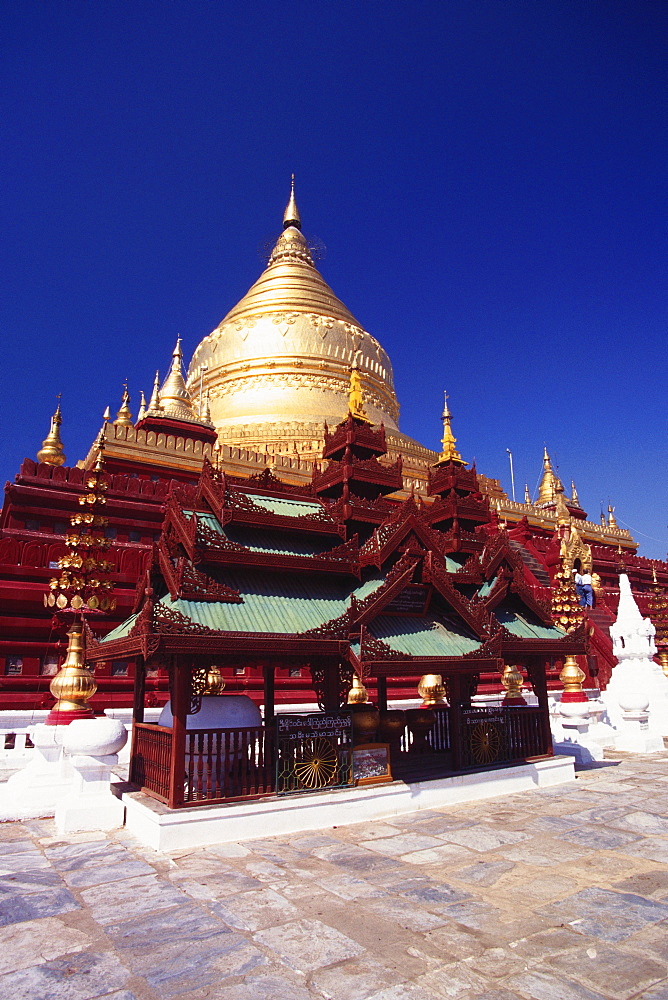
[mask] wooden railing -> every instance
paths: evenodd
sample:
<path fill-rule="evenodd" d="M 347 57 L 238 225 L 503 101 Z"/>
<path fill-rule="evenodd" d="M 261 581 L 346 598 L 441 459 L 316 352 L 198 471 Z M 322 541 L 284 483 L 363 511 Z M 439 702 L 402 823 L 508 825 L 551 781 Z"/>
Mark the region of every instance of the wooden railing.
<path fill-rule="evenodd" d="M 456 713 L 456 726 L 458 730 L 456 766 L 460 769 L 476 768 L 551 754 L 552 748 L 544 723 L 542 709 L 527 706 L 499 708 L 461 708 Z"/>
<path fill-rule="evenodd" d="M 169 728 L 141 723 L 135 723 L 133 730 L 133 747 L 130 771 L 130 780 L 164 802 L 169 801 L 170 784 L 169 780 L 172 745 L 172 730 Z"/>
<path fill-rule="evenodd" d="M 261 727 L 250 728 L 199 730 L 188 731 L 186 735 L 184 803 L 193 804 L 235 800 L 243 798 L 256 797 L 274 792 L 276 763 L 273 729 Z"/>

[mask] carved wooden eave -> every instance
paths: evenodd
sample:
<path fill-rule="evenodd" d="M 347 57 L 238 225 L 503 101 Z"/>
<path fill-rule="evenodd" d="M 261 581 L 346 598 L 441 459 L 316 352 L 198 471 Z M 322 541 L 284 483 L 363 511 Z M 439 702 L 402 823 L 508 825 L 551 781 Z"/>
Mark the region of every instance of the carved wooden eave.
<path fill-rule="evenodd" d="M 260 550 L 254 550 L 230 539 L 200 522 L 198 528 L 197 546 L 194 562 L 199 565 L 203 563 L 212 566 L 254 567 L 266 570 L 286 570 L 290 572 L 340 574 L 360 578 L 359 543 L 358 536 L 354 535 L 350 540 L 318 554 L 299 554 L 268 552 Z"/>
<path fill-rule="evenodd" d="M 340 461 L 331 461 L 323 471 L 313 473 L 312 486 L 315 493 L 322 494 L 339 486 L 355 484 L 370 487 L 372 492 L 387 494 L 397 492 L 403 488 L 402 463 L 399 457 L 393 465 L 382 465 L 376 458 L 360 459 L 354 457 Z"/>
<path fill-rule="evenodd" d="M 340 640 L 348 642 L 350 635 L 350 631 L 353 624 L 353 618 L 350 607 L 343 614 L 324 623 L 300 634 L 303 636 L 321 637 Z"/>
<path fill-rule="evenodd" d="M 188 518 L 184 513 L 176 500 L 172 495 L 167 504 L 162 530 L 162 537 L 166 539 L 168 548 L 170 552 L 174 551 L 174 542 L 178 542 L 190 558 L 194 560 L 197 538 L 198 524 L 195 512 Z"/>
<path fill-rule="evenodd" d="M 394 552 L 409 533 L 413 532 L 422 544 L 426 550 L 435 550 L 444 554 L 445 548 L 442 536 L 437 532 L 430 528 L 419 515 L 416 505 L 411 500 L 411 505 L 406 512 L 406 504 L 402 508 L 403 515 L 401 519 L 394 517 L 388 520 L 377 528 L 360 550 L 360 560 L 362 565 L 374 565 L 380 569 L 390 555 Z"/>
<path fill-rule="evenodd" d="M 385 429 L 383 423 L 376 429 L 363 422 L 355 419 L 349 414 L 331 433 L 325 424 L 324 438 L 323 459 L 331 459 L 337 455 L 342 456 L 347 447 L 368 453 L 374 456 L 382 456 L 387 452 Z"/>
<path fill-rule="evenodd" d="M 179 598 L 200 602 L 233 603 L 243 603 L 243 599 L 237 590 L 215 580 L 206 574 L 196 569 L 188 559 L 182 556 L 175 559 L 169 555 L 163 537 L 157 545 L 159 566 L 172 600 Z"/>
<path fill-rule="evenodd" d="M 456 518 L 461 520 L 477 522 L 483 524 L 489 522 L 489 508 L 483 500 L 479 501 L 471 497 L 450 496 L 446 497 L 440 497 L 425 509 L 428 511 L 430 524 L 437 524 L 447 520 Z"/>
<path fill-rule="evenodd" d="M 414 659 L 413 655 L 392 649 L 389 645 L 382 640 L 374 636 L 363 625 L 360 630 L 360 660 L 365 667 L 367 663 L 375 663 L 389 661 L 400 661 L 409 662 Z"/>
<path fill-rule="evenodd" d="M 439 564 L 437 559 L 430 552 L 423 565 L 422 578 L 424 582 L 430 582 L 456 614 L 466 623 L 474 634 L 482 641 L 488 639 L 493 629 L 492 617 L 484 606 L 470 600 L 457 589 L 446 569 Z"/>
<path fill-rule="evenodd" d="M 381 613 L 382 609 L 411 581 L 419 560 L 406 552 L 389 571 L 383 584 L 371 594 L 361 601 L 352 596 L 351 601 L 352 622 L 356 625 L 363 625 Z"/>
<path fill-rule="evenodd" d="M 427 491 L 429 496 L 438 496 L 453 489 L 462 488 L 472 493 L 479 493 L 479 486 L 475 467 L 469 470 L 458 464 L 450 464 L 428 469 L 428 486 Z"/>

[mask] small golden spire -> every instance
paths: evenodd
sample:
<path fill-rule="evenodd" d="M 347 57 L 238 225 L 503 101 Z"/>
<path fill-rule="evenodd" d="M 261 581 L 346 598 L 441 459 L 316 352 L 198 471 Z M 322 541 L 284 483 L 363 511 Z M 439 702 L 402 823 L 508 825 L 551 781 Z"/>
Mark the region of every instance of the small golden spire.
<path fill-rule="evenodd" d="M 368 423 L 372 423 L 364 407 L 362 382 L 359 372 L 357 356 L 355 356 L 350 372 L 349 400 L 348 401 L 349 411 L 352 416 L 357 419 Z"/>
<path fill-rule="evenodd" d="M 164 412 L 164 416 L 194 422 L 200 422 L 194 411 L 190 394 L 186 386 L 182 369 L 182 358 L 181 339 L 179 335 L 173 354 L 173 358 L 170 370 L 160 390 L 160 404 Z"/>
<path fill-rule="evenodd" d="M 160 379 L 159 370 L 156 370 L 152 394 L 148 406 L 148 412 L 154 414 L 162 412 L 162 407 L 160 399 Z"/>
<path fill-rule="evenodd" d="M 525 484 L 525 496 L 524 500 L 525 504 L 531 505 L 533 503 L 532 502 L 529 490 L 528 484 Z"/>
<path fill-rule="evenodd" d="M 283 216 L 283 228 L 293 227 L 301 231 L 301 219 L 295 198 L 295 176 L 293 172 L 291 182 L 291 192 L 289 200 Z"/>
<path fill-rule="evenodd" d="M 145 416 L 147 407 L 144 393 L 142 390 L 140 393 L 140 406 L 138 415 L 137 422 L 140 422 Z"/>
<path fill-rule="evenodd" d="M 608 517 L 607 526 L 613 528 L 617 528 L 618 526 L 615 518 L 614 513 L 615 508 L 609 502 L 608 507 Z"/>
<path fill-rule="evenodd" d="M 537 503 L 541 505 L 551 504 L 555 502 L 556 490 L 558 481 L 551 466 L 551 460 L 545 445 L 543 459 L 543 473 L 539 487 Z"/>
<path fill-rule="evenodd" d="M 133 426 L 132 414 L 129 407 L 130 396 L 128 392 L 127 383 L 125 383 L 121 406 L 118 412 L 114 425 L 119 426 Z"/>
<path fill-rule="evenodd" d="M 652 579 L 655 586 L 658 582 L 656 572 L 656 568 L 653 564 L 652 569 Z"/>
<path fill-rule="evenodd" d="M 62 420 L 60 402 L 58 402 L 56 410 L 51 419 L 50 429 L 49 433 L 42 443 L 42 447 L 36 455 L 38 462 L 55 466 L 61 466 L 65 463 L 66 459 L 64 452 L 59 430 Z M 57 398 L 60 399 L 60 393 Z"/>
<path fill-rule="evenodd" d="M 103 414 L 103 420 L 106 424 L 106 422 L 110 422 L 111 418 L 111 413 L 110 408 L 111 407 L 107 406 Z"/>
<path fill-rule="evenodd" d="M 448 395 L 446 390 L 444 396 L 444 409 L 442 414 L 443 426 L 442 449 L 439 459 L 439 464 L 445 462 L 452 462 L 464 465 L 465 463 L 456 448 L 456 439 L 452 433 L 451 424 L 451 416 L 448 405 Z"/>
<path fill-rule="evenodd" d="M 574 482 L 572 479 L 571 484 L 571 502 L 575 505 L 579 505 L 579 499 L 576 487 Z"/>
<path fill-rule="evenodd" d="M 570 514 L 565 501 L 563 484 L 557 478 L 554 488 L 554 498 L 556 509 L 557 519 L 559 524 L 570 524 Z"/>
<path fill-rule="evenodd" d="M 601 508 L 600 519 L 601 525 L 606 528 L 606 519 L 604 511 Z"/>
<path fill-rule="evenodd" d="M 202 414 L 201 419 L 204 423 L 211 423 L 210 398 L 210 393 L 208 388 L 205 393 L 204 400 L 204 405 Z"/>

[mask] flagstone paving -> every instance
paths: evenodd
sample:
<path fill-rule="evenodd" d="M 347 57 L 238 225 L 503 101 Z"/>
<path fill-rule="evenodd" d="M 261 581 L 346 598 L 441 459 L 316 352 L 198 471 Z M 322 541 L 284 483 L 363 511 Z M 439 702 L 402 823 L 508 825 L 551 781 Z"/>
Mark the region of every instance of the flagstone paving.
<path fill-rule="evenodd" d="M 443 1000 L 668 1000 L 668 751 L 647 756 L 617 755 L 598 768 L 581 772 L 573 784 L 316 832 L 158 854 L 138 844 L 128 832 L 59 836 L 50 820 L 0 825 L 0 996 L 30 1000 Z"/>

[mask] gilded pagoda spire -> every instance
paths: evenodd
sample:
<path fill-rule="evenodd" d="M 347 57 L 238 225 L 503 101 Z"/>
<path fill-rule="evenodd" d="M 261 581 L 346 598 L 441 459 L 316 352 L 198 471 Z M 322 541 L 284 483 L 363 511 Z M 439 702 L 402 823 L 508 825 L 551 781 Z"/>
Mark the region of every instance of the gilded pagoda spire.
<path fill-rule="evenodd" d="M 293 172 L 291 179 L 291 190 L 290 197 L 283 216 L 283 228 L 293 227 L 301 231 L 301 217 L 296 203 L 295 194 L 295 176 Z"/>
<path fill-rule="evenodd" d="M 62 466 L 66 460 L 59 429 L 62 422 L 60 403 L 58 402 L 57 408 L 51 419 L 50 430 L 47 436 L 42 443 L 42 447 L 38 452 L 36 457 L 39 462 L 55 466 Z"/>
<path fill-rule="evenodd" d="M 132 426 L 133 424 L 132 414 L 129 407 L 130 398 L 126 384 L 124 389 L 121 406 L 117 413 L 117 416 L 114 425 L 119 426 Z"/>
<path fill-rule="evenodd" d="M 610 502 L 608 505 L 608 515 L 607 526 L 613 528 L 617 528 L 618 526 L 614 514 L 615 508 Z"/>
<path fill-rule="evenodd" d="M 446 462 L 451 462 L 464 465 L 465 463 L 458 451 L 456 447 L 456 439 L 452 433 L 451 424 L 451 415 L 448 405 L 448 396 L 447 391 L 444 394 L 444 409 L 442 414 L 443 426 L 442 448 L 437 465 Z"/>
<path fill-rule="evenodd" d="M 575 505 L 579 506 L 579 499 L 576 487 L 574 482 L 572 479 L 571 484 L 571 502 Z"/>
<path fill-rule="evenodd" d="M 148 413 L 153 414 L 161 414 L 163 409 L 161 404 L 160 395 L 160 377 L 159 370 L 156 370 L 152 394 L 148 406 Z"/>
<path fill-rule="evenodd" d="M 550 457 L 545 445 L 543 459 L 543 472 L 539 488 L 537 503 L 541 505 L 553 504 L 555 501 L 558 479 L 552 468 Z"/>
<path fill-rule="evenodd" d="M 528 483 L 526 483 L 525 486 L 525 490 L 524 503 L 528 505 L 532 504 L 531 496 L 529 490 Z"/>
<path fill-rule="evenodd" d="M 190 394 L 187 389 L 183 375 L 182 364 L 183 356 L 181 346 L 181 339 L 179 335 L 173 352 L 170 370 L 160 390 L 160 403 L 165 416 L 192 422 L 198 420 L 197 416 L 194 411 Z"/>
<path fill-rule="evenodd" d="M 138 415 L 137 422 L 140 422 L 145 416 L 147 407 L 144 393 L 142 390 L 140 393 L 140 406 Z"/>

